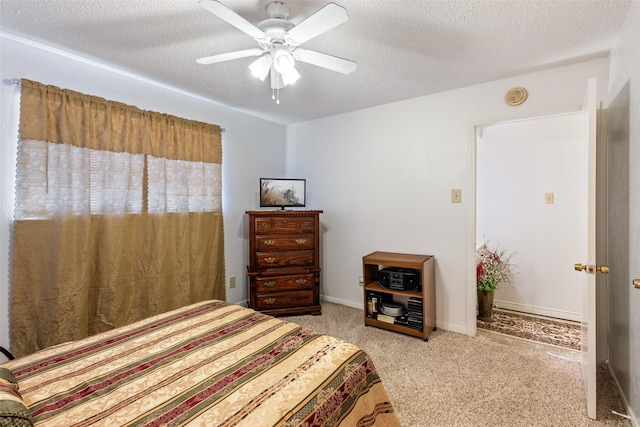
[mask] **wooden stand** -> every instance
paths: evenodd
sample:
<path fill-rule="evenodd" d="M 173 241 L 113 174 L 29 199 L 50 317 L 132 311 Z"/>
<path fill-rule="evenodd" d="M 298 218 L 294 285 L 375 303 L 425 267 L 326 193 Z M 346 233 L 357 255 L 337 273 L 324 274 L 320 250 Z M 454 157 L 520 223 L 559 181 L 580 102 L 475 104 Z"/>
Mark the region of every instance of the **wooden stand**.
<path fill-rule="evenodd" d="M 427 255 L 419 255 L 383 252 L 375 252 L 363 257 L 364 300 L 365 310 L 364 320 L 366 325 L 389 330 L 421 338 L 427 341 L 432 331 L 436 329 L 435 302 L 435 285 L 434 262 L 433 256 Z M 378 282 L 379 270 L 386 267 L 397 267 L 413 269 L 419 272 L 421 279 L 421 290 L 414 292 L 388 289 L 380 286 Z M 403 304 L 406 309 L 410 300 L 413 307 L 421 307 L 421 315 L 422 326 L 421 330 L 404 324 L 388 323 L 378 319 L 379 308 L 373 305 L 380 305 L 380 300 Z M 379 296 L 379 300 L 371 303 L 371 295 Z M 413 325 L 417 325 L 414 320 Z"/>

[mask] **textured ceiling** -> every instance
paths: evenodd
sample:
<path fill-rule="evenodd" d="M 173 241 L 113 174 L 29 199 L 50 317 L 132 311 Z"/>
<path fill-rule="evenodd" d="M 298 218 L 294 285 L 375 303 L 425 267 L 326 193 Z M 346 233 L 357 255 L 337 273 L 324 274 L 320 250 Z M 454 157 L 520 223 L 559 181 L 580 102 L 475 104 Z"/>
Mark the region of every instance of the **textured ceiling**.
<path fill-rule="evenodd" d="M 213 100 L 223 105 L 280 123 L 288 124 L 346 112 L 606 56 L 630 6 L 627 0 L 570 1 L 560 0 L 477 0 L 471 1 L 335 0 L 348 11 L 348 22 L 303 44 L 306 48 L 356 61 L 359 67 L 351 75 L 345 75 L 303 63 L 296 65 L 302 77 L 295 85 L 284 88 L 280 93 L 281 103 L 277 106 L 272 100 L 268 79 L 262 82 L 251 76 L 247 66 L 256 58 L 246 58 L 213 65 L 197 65 L 195 58 L 256 47 L 254 40 L 201 7 L 196 0 L 101 0 L 0 0 L 0 28 L 3 33 L 19 36 L 89 58 Z M 272 0 L 220 0 L 255 25 L 267 17 L 265 7 Z M 285 2 L 291 9 L 290 20 L 297 24 L 329 2 L 324 1 L 290 0 Z"/>

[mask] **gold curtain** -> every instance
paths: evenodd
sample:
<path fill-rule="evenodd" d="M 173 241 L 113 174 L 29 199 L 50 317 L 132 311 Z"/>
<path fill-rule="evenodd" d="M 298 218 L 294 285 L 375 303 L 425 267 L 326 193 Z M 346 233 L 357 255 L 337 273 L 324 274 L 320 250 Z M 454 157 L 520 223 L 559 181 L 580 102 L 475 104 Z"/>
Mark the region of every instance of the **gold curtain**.
<path fill-rule="evenodd" d="M 205 299 L 225 299 L 225 285 L 220 165 L 222 157 L 220 126 L 182 119 L 22 79 L 20 135 L 16 197 L 11 304 L 11 329 L 12 351 L 17 357 L 66 341 L 78 339 Z M 56 163 L 54 152 L 61 143 L 82 160 L 61 165 Z M 98 169 L 110 159 L 110 153 L 124 153 L 127 161 L 112 160 L 114 169 L 94 179 Z M 87 188 L 65 188 L 82 173 L 87 173 Z M 34 171 L 21 177 L 21 170 Z M 174 171 L 184 171 L 179 179 Z M 105 195 L 105 201 L 94 200 Z"/>

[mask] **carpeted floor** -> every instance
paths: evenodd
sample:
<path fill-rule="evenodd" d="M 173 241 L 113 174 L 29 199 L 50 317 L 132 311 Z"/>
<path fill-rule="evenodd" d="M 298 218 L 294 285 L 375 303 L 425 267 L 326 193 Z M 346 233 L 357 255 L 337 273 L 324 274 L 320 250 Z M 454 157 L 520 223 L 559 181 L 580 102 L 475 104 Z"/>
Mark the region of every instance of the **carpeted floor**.
<path fill-rule="evenodd" d="M 432 333 L 428 341 L 364 325 L 363 312 L 357 309 L 326 302 L 322 306 L 322 316 L 290 316 L 285 319 L 319 332 L 328 334 L 358 345 L 371 355 L 403 427 L 494 426 L 539 427 L 631 426 L 630 421 L 611 412 L 624 413 L 624 408 L 606 368 L 599 369 L 598 421 L 590 420 L 586 415 L 580 363 L 575 351 L 514 338 L 505 335 L 480 330 L 476 338 L 439 329 Z"/>
<path fill-rule="evenodd" d="M 477 327 L 491 331 L 562 347 L 576 350 L 580 350 L 581 330 L 580 323 L 571 321 L 533 315 L 507 310 L 493 308 L 493 321 L 490 322 L 477 319 Z"/>

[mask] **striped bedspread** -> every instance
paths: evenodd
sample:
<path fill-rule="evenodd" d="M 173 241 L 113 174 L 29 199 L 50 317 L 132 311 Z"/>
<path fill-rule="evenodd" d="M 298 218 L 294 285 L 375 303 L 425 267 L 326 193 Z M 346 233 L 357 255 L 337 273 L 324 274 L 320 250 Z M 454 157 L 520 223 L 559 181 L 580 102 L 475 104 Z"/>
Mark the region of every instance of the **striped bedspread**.
<path fill-rule="evenodd" d="M 317 334 L 298 326 L 240 306 L 218 301 L 206 301 L 78 341 L 59 345 L 1 365 L 9 369 L 17 381 L 19 394 L 30 411 L 34 425 L 51 426 L 245 426 L 249 427 L 272 426 L 400 426 L 371 359 L 359 348 L 329 336 Z"/>

